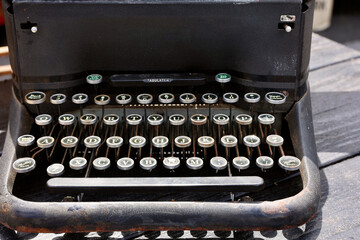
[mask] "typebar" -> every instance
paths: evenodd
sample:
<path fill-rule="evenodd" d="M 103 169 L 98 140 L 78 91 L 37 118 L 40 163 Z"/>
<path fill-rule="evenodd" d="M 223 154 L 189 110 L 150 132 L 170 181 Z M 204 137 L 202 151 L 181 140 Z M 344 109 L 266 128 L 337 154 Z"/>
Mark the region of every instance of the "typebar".
<path fill-rule="evenodd" d="M 140 178 L 63 178 L 59 177 L 50 179 L 47 181 L 47 185 L 50 191 L 63 192 L 72 192 L 78 193 L 82 192 L 107 191 L 130 192 L 160 192 L 169 191 L 174 192 L 191 191 L 214 192 L 224 192 L 228 191 L 239 192 L 253 192 L 262 190 L 264 186 L 264 181 L 261 177 L 255 176 L 242 176 L 240 177 L 174 177 L 170 178 L 162 177 Z"/>

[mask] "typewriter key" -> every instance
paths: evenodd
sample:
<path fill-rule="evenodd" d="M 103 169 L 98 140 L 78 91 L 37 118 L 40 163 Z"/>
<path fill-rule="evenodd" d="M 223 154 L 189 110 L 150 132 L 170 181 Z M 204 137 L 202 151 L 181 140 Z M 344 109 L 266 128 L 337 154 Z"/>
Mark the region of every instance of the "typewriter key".
<path fill-rule="evenodd" d="M 244 157 L 235 157 L 232 162 L 233 163 L 233 167 L 239 170 L 239 171 L 242 170 L 248 169 L 250 165 L 250 160 L 248 158 Z"/>
<path fill-rule="evenodd" d="M 215 76 L 215 80 L 220 83 L 227 83 L 231 81 L 231 75 L 226 73 L 220 73 Z"/>
<path fill-rule="evenodd" d="M 179 99 L 181 103 L 186 104 L 191 104 L 195 102 L 196 100 L 196 96 L 194 94 L 190 93 L 184 93 L 180 95 Z"/>
<path fill-rule="evenodd" d="M 70 168 L 74 170 L 80 170 L 84 169 L 87 165 L 87 160 L 85 158 L 81 157 L 76 157 L 72 159 L 71 159 L 69 163 Z"/>
<path fill-rule="evenodd" d="M 155 168 L 156 168 L 157 164 L 157 160 L 155 158 L 149 157 L 145 157 L 140 160 L 140 166 L 142 169 L 151 171 L 152 170 Z"/>
<path fill-rule="evenodd" d="M 174 141 L 175 141 L 175 145 L 180 148 L 186 148 L 190 146 L 191 144 L 191 138 L 187 136 L 179 136 L 177 137 L 176 137 Z"/>
<path fill-rule="evenodd" d="M 184 116 L 180 114 L 173 114 L 175 115 L 171 115 L 169 118 L 170 124 L 174 126 L 179 126 L 184 124 L 186 119 L 185 116 Z"/>
<path fill-rule="evenodd" d="M 42 103 L 45 102 L 46 98 L 46 94 L 42 92 L 38 91 L 33 91 L 35 92 L 31 92 L 25 95 L 25 99 L 26 103 L 30 104 L 31 105 L 37 105 Z"/>
<path fill-rule="evenodd" d="M 61 146 L 65 148 L 71 148 L 75 147 L 78 143 L 78 138 L 74 136 L 66 136 L 61 139 Z"/>
<path fill-rule="evenodd" d="M 202 168 L 203 166 L 203 160 L 201 158 L 197 157 L 191 157 L 187 159 L 186 163 L 188 168 L 194 170 L 198 170 Z"/>
<path fill-rule="evenodd" d="M 154 147 L 160 148 L 164 148 L 164 147 L 168 146 L 169 140 L 166 136 L 157 136 L 152 139 L 152 144 L 153 142 Z"/>
<path fill-rule="evenodd" d="M 267 144 L 273 147 L 278 147 L 283 145 L 284 141 L 284 139 L 279 135 L 274 134 L 272 135 L 267 136 L 266 141 Z"/>
<path fill-rule="evenodd" d="M 137 99 L 138 103 L 141 104 L 145 105 L 147 104 L 151 104 L 153 100 L 153 96 L 150 94 L 144 93 L 139 95 L 138 94 Z"/>
<path fill-rule="evenodd" d="M 207 117 L 205 115 L 201 114 L 196 114 L 192 115 L 190 119 L 192 124 L 198 126 L 206 124 L 207 121 Z"/>
<path fill-rule="evenodd" d="M 51 95 L 50 100 L 51 103 L 55 105 L 59 105 L 65 103 L 66 99 L 66 95 L 61 93 L 59 93 Z"/>
<path fill-rule="evenodd" d="M 132 96 L 128 94 L 120 94 L 116 96 L 116 101 L 118 104 L 125 105 L 131 103 L 132 99 Z"/>
<path fill-rule="evenodd" d="M 117 162 L 117 166 L 120 170 L 124 170 L 124 171 L 132 169 L 134 166 L 134 160 L 130 158 L 126 157 L 122 157 L 124 158 L 120 158 Z"/>
<path fill-rule="evenodd" d="M 231 92 L 229 93 L 225 93 L 223 96 L 223 101 L 226 103 L 233 104 L 238 102 L 239 100 L 239 95 L 235 93 L 231 93 Z"/>
<path fill-rule="evenodd" d="M 227 167 L 227 163 L 228 163 L 226 159 L 222 157 L 217 156 L 212 158 L 211 157 L 210 163 L 211 167 L 216 170 L 218 171 L 219 170 L 223 170 Z"/>
<path fill-rule="evenodd" d="M 204 148 L 208 148 L 213 147 L 215 142 L 214 138 L 213 138 L 209 136 L 202 136 L 197 139 L 197 141 L 199 146 Z"/>
<path fill-rule="evenodd" d="M 48 165 L 47 172 L 48 176 L 52 177 L 56 177 L 61 176 L 64 172 L 65 168 L 64 165 L 57 163 L 55 163 L 53 164 L 49 166 Z"/>
<path fill-rule="evenodd" d="M 248 147 L 258 147 L 260 144 L 260 138 L 255 135 L 247 135 L 249 136 L 245 136 L 243 140 L 244 145 Z"/>
<path fill-rule="evenodd" d="M 130 146 L 133 148 L 141 148 L 145 146 L 146 144 L 146 139 L 144 137 L 140 136 L 134 136 L 129 139 Z"/>
<path fill-rule="evenodd" d="M 260 97 L 261 98 L 259 94 L 255 93 L 246 93 L 244 96 L 244 98 L 245 102 L 250 103 L 258 103 L 260 101 Z"/>
<path fill-rule="evenodd" d="M 92 162 L 93 166 L 96 170 L 105 170 L 109 168 L 110 166 L 110 159 L 105 157 L 99 157 L 97 158 Z"/>
<path fill-rule="evenodd" d="M 70 114 L 64 114 L 60 116 L 59 116 L 58 120 L 59 124 L 65 126 L 72 125 L 74 123 L 75 119 L 74 115 Z"/>
<path fill-rule="evenodd" d="M 301 163 L 300 159 L 297 158 L 293 156 L 282 156 L 281 158 L 280 156 L 278 163 L 280 167 L 287 171 L 295 171 L 300 169 Z"/>
<path fill-rule="evenodd" d="M 222 146 L 226 147 L 224 148 L 235 147 L 237 145 L 238 141 L 236 137 L 231 135 L 227 135 L 222 137 L 221 138 L 221 142 Z"/>
<path fill-rule="evenodd" d="M 97 120 L 97 116 L 93 114 L 85 114 L 81 116 L 80 119 L 81 124 L 86 125 L 91 125 L 95 124 Z"/>
<path fill-rule="evenodd" d="M 18 136 L 17 142 L 19 146 L 26 147 L 31 146 L 35 141 L 35 137 L 31 135 L 23 135 L 19 137 Z"/>
<path fill-rule="evenodd" d="M 120 118 L 119 117 L 117 114 L 108 114 L 103 117 L 103 121 L 105 125 L 112 126 L 118 124 Z"/>
<path fill-rule="evenodd" d="M 131 114 L 127 116 L 126 119 L 127 123 L 130 125 L 139 125 L 142 121 L 142 116 L 138 114 Z"/>
<path fill-rule="evenodd" d="M 33 158 L 25 157 L 24 158 L 20 158 L 15 161 L 12 166 L 14 170 L 18 173 L 27 173 L 33 170 L 36 166 L 36 162 Z"/>
<path fill-rule="evenodd" d="M 173 156 L 171 157 L 167 157 L 163 160 L 163 164 L 165 168 L 172 170 L 178 168 L 180 165 L 180 159 L 177 157 L 173 157 Z"/>
<path fill-rule="evenodd" d="M 273 115 L 269 114 L 262 114 L 258 116 L 258 120 L 260 124 L 265 125 L 270 125 L 274 123 L 275 121 L 275 117 Z"/>
<path fill-rule="evenodd" d="M 264 170 L 269 169 L 272 167 L 273 167 L 274 162 L 273 159 L 267 156 L 261 156 L 256 159 L 256 165 L 264 171 Z"/>
<path fill-rule="evenodd" d="M 239 124 L 244 126 L 245 125 L 251 125 L 252 123 L 252 117 L 250 115 L 246 114 L 240 114 L 236 116 L 236 122 Z"/>
<path fill-rule="evenodd" d="M 123 138 L 122 138 L 118 136 L 114 136 L 107 138 L 106 143 L 109 148 L 118 148 L 122 146 L 123 144 Z"/>
<path fill-rule="evenodd" d="M 44 136 L 42 137 L 41 137 L 37 140 L 37 144 L 39 148 L 49 148 L 53 146 L 54 145 L 54 141 L 55 141 L 53 137 L 49 136 Z"/>
<path fill-rule="evenodd" d="M 80 115 L 83 115 L 83 104 L 85 104 L 88 100 L 88 95 L 83 93 L 79 93 L 72 96 L 72 102 L 80 106 Z"/>
<path fill-rule="evenodd" d="M 87 148 L 96 148 L 100 145 L 101 141 L 101 138 L 97 136 L 89 136 L 84 139 L 84 143 Z"/>
<path fill-rule="evenodd" d="M 228 116 L 224 114 L 217 114 L 213 116 L 213 122 L 218 125 L 227 125 L 230 121 L 230 120 L 229 116 Z"/>
<path fill-rule="evenodd" d="M 175 98 L 175 96 L 173 94 L 169 93 L 163 93 L 159 95 L 158 99 L 160 103 L 167 104 L 174 102 Z"/>
<path fill-rule="evenodd" d="M 94 101 L 96 105 L 100 105 L 101 106 L 106 105 L 110 103 L 110 96 L 103 94 L 99 95 L 98 94 L 95 98 L 94 96 Z"/>
<path fill-rule="evenodd" d="M 270 92 L 265 95 L 265 99 L 268 103 L 272 104 L 277 105 L 285 103 L 286 99 L 286 96 L 283 94 L 279 92 Z"/>
<path fill-rule="evenodd" d="M 35 117 L 35 123 L 40 126 L 44 126 L 48 125 L 52 122 L 52 118 L 51 115 L 47 114 L 42 114 Z"/>
<path fill-rule="evenodd" d="M 92 75 L 88 75 L 86 78 L 87 83 L 92 85 L 96 85 L 101 83 L 103 79 L 103 77 L 99 74 L 90 74 Z"/>
<path fill-rule="evenodd" d="M 210 93 L 206 93 L 202 95 L 202 101 L 207 104 L 213 104 L 217 103 L 218 99 L 218 96 L 216 94 Z"/>
<path fill-rule="evenodd" d="M 164 121 L 164 119 L 162 115 L 158 114 L 152 114 L 148 116 L 147 120 L 149 124 L 153 126 L 157 126 L 161 125 Z"/>

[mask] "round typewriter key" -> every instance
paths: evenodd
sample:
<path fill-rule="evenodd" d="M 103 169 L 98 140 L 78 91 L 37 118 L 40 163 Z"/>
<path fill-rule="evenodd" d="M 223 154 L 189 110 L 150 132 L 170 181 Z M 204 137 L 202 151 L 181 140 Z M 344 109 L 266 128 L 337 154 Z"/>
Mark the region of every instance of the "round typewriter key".
<path fill-rule="evenodd" d="M 89 136 L 84 139 L 84 143 L 87 148 L 96 148 L 100 145 L 101 141 L 101 138 L 97 136 Z"/>
<path fill-rule="evenodd" d="M 178 168 L 180 165 L 180 159 L 177 157 L 168 157 L 164 159 L 163 162 L 164 167 L 171 170 Z"/>
<path fill-rule="evenodd" d="M 141 148 L 145 146 L 146 144 L 146 139 L 144 137 L 140 136 L 133 136 L 135 137 L 131 137 L 129 141 L 131 147 L 136 148 Z"/>
<path fill-rule="evenodd" d="M 278 147 L 283 145 L 284 141 L 284 139 L 279 135 L 274 135 L 276 134 L 267 136 L 266 140 L 267 144 L 273 147 Z"/>
<path fill-rule="evenodd" d="M 187 159 L 186 163 L 188 168 L 194 170 L 198 170 L 202 168 L 203 166 L 203 160 L 201 158 L 197 157 L 191 157 Z"/>
<path fill-rule="evenodd" d="M 31 92 L 25 95 L 25 99 L 26 103 L 33 105 L 40 104 L 44 102 L 45 102 L 46 98 L 46 94 L 42 92 L 38 91 L 33 91 L 35 92 Z"/>
<path fill-rule="evenodd" d="M 217 156 L 212 158 L 211 157 L 210 163 L 211 167 L 216 170 L 222 170 L 226 168 L 227 166 L 227 161 L 226 159 L 222 157 Z"/>
<path fill-rule="evenodd" d="M 58 120 L 59 124 L 65 126 L 72 125 L 74 123 L 75 119 L 74 115 L 70 114 L 64 114 L 60 116 L 59 116 Z"/>
<path fill-rule="evenodd" d="M 105 170 L 109 168 L 110 166 L 110 159 L 105 157 L 99 157 L 95 159 L 92 163 L 93 163 L 93 167 L 97 170 Z"/>
<path fill-rule="evenodd" d="M 35 117 L 35 123 L 40 126 L 44 126 L 48 125 L 52 122 L 52 118 L 51 115 L 47 114 L 42 114 Z"/>
<path fill-rule="evenodd" d="M 226 73 L 220 73 L 215 76 L 215 80 L 220 83 L 227 83 L 231 81 L 231 75 Z"/>
<path fill-rule="evenodd" d="M 169 118 L 170 124 L 174 126 L 179 126 L 184 124 L 185 122 L 185 118 L 186 120 L 185 116 L 184 116 L 180 114 L 173 114 L 175 115 L 171 115 Z"/>
<path fill-rule="evenodd" d="M 49 148 L 53 146 L 54 145 L 54 141 L 55 141 L 53 137 L 49 136 L 44 136 L 42 137 L 41 137 L 37 140 L 37 144 L 39 148 Z"/>
<path fill-rule="evenodd" d="M 233 167 L 239 170 L 239 171 L 242 170 L 248 169 L 250 165 L 250 160 L 248 158 L 244 157 L 235 157 L 232 162 L 233 163 Z"/>
<path fill-rule="evenodd" d="M 72 102 L 76 104 L 85 104 L 88 100 L 88 95 L 83 93 L 79 93 L 72 96 Z"/>
<path fill-rule="evenodd" d="M 256 147 L 260 145 L 260 138 L 255 135 L 247 135 L 249 136 L 245 136 L 243 140 L 244 145 L 248 147 Z"/>
<path fill-rule="evenodd" d="M 201 114 L 195 114 L 190 117 L 191 122 L 193 125 L 197 125 L 197 126 L 206 124 L 207 120 L 207 117 L 205 115 Z"/>
<path fill-rule="evenodd" d="M 191 138 L 187 136 L 179 136 L 177 137 L 176 137 L 174 141 L 175 141 L 175 145 L 180 148 L 185 148 L 190 146 L 191 144 Z"/>
<path fill-rule="evenodd" d="M 175 98 L 175 96 L 173 94 L 169 93 L 163 93 L 159 95 L 158 99 L 160 103 L 167 104 L 174 102 Z"/>
<path fill-rule="evenodd" d="M 76 157 L 72 159 L 71 159 L 69 163 L 70 168 L 74 170 L 80 170 L 84 169 L 87 165 L 87 160 L 85 158 L 81 157 Z"/>
<path fill-rule="evenodd" d="M 297 158 L 293 156 L 282 156 L 281 158 L 280 156 L 278 163 L 280 167 L 287 171 L 295 171 L 300 169 L 301 163 L 300 159 Z"/>
<path fill-rule="evenodd" d="M 132 169 L 134 166 L 134 160 L 130 158 L 126 157 L 122 157 L 124 158 L 120 158 L 117 162 L 117 167 L 121 170 L 127 171 L 128 170 Z"/>
<path fill-rule="evenodd" d="M 194 94 L 190 93 L 184 93 L 182 94 L 181 94 L 179 98 L 181 103 L 186 104 L 190 104 L 195 102 L 196 100 L 196 96 Z"/>
<path fill-rule="evenodd" d="M 155 126 L 161 125 L 164 121 L 164 119 L 162 115 L 158 114 L 152 114 L 148 116 L 147 120 L 150 125 Z"/>
<path fill-rule="evenodd" d="M 141 115 L 137 114 L 131 114 L 127 116 L 126 119 L 127 123 L 130 125 L 138 125 L 142 122 L 142 118 L 143 119 Z"/>
<path fill-rule="evenodd" d="M 169 139 L 165 136 L 157 136 L 152 139 L 152 144 L 153 142 L 154 147 L 161 148 L 163 148 L 167 146 L 169 142 Z"/>
<path fill-rule="evenodd" d="M 270 169 L 272 167 L 273 167 L 274 162 L 273 159 L 267 156 L 261 156 L 256 159 L 256 165 L 263 170 Z"/>
<path fill-rule="evenodd" d="M 114 136 L 107 138 L 106 143 L 109 148 L 118 148 L 122 146 L 123 144 L 123 138 L 122 138 L 118 136 Z"/>
<path fill-rule="evenodd" d="M 213 104 L 217 103 L 218 99 L 218 96 L 216 94 L 210 93 L 206 93 L 202 95 L 202 101 L 207 104 Z"/>
<path fill-rule="evenodd" d="M 250 115 L 246 114 L 240 114 L 236 116 L 236 122 L 241 125 L 251 125 L 252 123 L 252 117 Z"/>
<path fill-rule="evenodd" d="M 31 146 L 35 141 L 35 137 L 31 135 L 23 135 L 19 137 L 18 137 L 17 141 L 18 145 L 24 147 Z"/>
<path fill-rule="evenodd" d="M 36 162 L 33 158 L 25 157 L 24 158 L 20 158 L 15 161 L 12 166 L 14 170 L 18 173 L 27 173 L 33 170 L 36 166 Z"/>
<path fill-rule="evenodd" d="M 62 164 L 56 163 L 55 163 L 51 165 L 47 168 L 47 172 L 48 176 L 52 177 L 56 177 L 61 176 L 64 172 L 65 168 Z"/>
<path fill-rule="evenodd" d="M 98 94 L 95 98 L 94 96 L 94 100 L 95 104 L 96 104 L 101 106 L 106 105 L 110 103 L 110 96 L 103 94 L 99 95 Z"/>
<path fill-rule="evenodd" d="M 209 136 L 202 136 L 197 139 L 197 141 L 199 146 L 205 148 L 209 148 L 213 146 L 214 146 L 215 141 L 214 138 L 213 138 Z"/>
<path fill-rule="evenodd" d="M 217 114 L 213 116 L 213 122 L 218 125 L 226 125 L 228 124 L 230 120 L 229 116 L 228 116 L 224 114 Z"/>
<path fill-rule="evenodd" d="M 57 105 L 65 103 L 66 99 L 66 95 L 61 93 L 59 93 L 51 95 L 50 100 L 51 103 Z"/>
<path fill-rule="evenodd" d="M 84 125 L 91 125 L 95 124 L 97 120 L 97 116 L 93 114 L 85 114 L 80 117 L 80 122 Z"/>
<path fill-rule="evenodd" d="M 132 100 L 132 96 L 128 94 L 120 94 L 116 96 L 116 102 L 119 104 L 124 105 L 129 104 Z"/>
<path fill-rule="evenodd" d="M 278 104 L 282 104 L 285 103 L 286 99 L 286 96 L 283 94 L 279 92 L 270 92 L 265 95 L 265 99 L 268 103 L 278 105 Z"/>
<path fill-rule="evenodd" d="M 156 169 L 157 164 L 157 160 L 155 158 L 149 157 L 145 157 L 140 160 L 140 167 L 145 170 L 149 170 L 149 171 L 154 169 L 155 167 Z"/>
<path fill-rule="evenodd" d="M 141 94 L 137 96 L 137 100 L 139 104 L 144 104 L 144 105 L 152 103 L 153 99 L 153 96 L 150 94 L 144 93 L 142 94 Z"/>
<path fill-rule="evenodd" d="M 119 117 L 117 114 L 108 114 L 103 117 L 104 124 L 108 125 L 109 126 L 115 125 L 118 124 L 120 118 Z"/>
<path fill-rule="evenodd" d="M 235 93 L 225 93 L 223 96 L 223 100 L 224 102 L 232 104 L 233 103 L 237 103 L 239 100 L 239 95 Z"/>
<path fill-rule="evenodd" d="M 257 103 L 259 102 L 261 97 L 260 96 L 259 94 L 255 93 L 246 93 L 244 96 L 244 98 L 245 102 L 252 103 Z"/>
<path fill-rule="evenodd" d="M 264 125 L 270 125 L 274 123 L 275 121 L 275 117 L 273 115 L 269 114 L 262 114 L 258 116 L 258 119 L 259 123 L 263 124 Z"/>
<path fill-rule="evenodd" d="M 99 84 L 102 82 L 103 77 L 99 74 L 91 74 L 92 75 L 88 75 L 86 78 L 87 83 L 94 85 Z"/>
<path fill-rule="evenodd" d="M 236 137 L 231 135 L 226 135 L 222 137 L 221 138 L 221 142 L 222 146 L 227 147 L 225 148 L 231 147 L 235 147 L 237 145 L 238 141 Z"/>
<path fill-rule="evenodd" d="M 71 148 L 75 147 L 78 143 L 78 138 L 74 136 L 66 136 L 61 139 L 61 146 L 65 148 Z"/>

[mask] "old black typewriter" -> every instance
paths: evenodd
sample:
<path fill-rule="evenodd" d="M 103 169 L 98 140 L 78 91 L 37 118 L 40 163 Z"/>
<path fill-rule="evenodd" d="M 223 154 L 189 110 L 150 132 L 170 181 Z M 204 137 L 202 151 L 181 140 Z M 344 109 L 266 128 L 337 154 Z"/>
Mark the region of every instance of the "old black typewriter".
<path fill-rule="evenodd" d="M 314 1 L 310 0 L 163 0 L 90 0 L 86 1 L 24 0 L 3 0 L 13 77 L 13 92 L 7 137 L 0 163 L 0 222 L 9 228 L 30 232 L 65 232 L 159 230 L 262 230 L 287 228 L 304 224 L 316 214 L 320 198 L 318 164 L 313 132 L 310 96 L 307 82 L 311 39 Z M 282 198 L 260 194 L 268 187 L 292 177 L 297 176 L 303 180 Z M 263 197 L 252 198 L 253 194 Z"/>

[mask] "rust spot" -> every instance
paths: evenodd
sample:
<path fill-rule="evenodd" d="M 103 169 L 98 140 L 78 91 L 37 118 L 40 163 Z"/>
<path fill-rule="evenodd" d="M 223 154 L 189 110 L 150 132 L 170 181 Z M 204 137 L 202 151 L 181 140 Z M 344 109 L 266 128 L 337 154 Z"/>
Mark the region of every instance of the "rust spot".
<path fill-rule="evenodd" d="M 1 206 L 1 210 L 4 214 L 5 213 L 9 212 L 9 207 L 7 203 L 2 203 Z"/>

